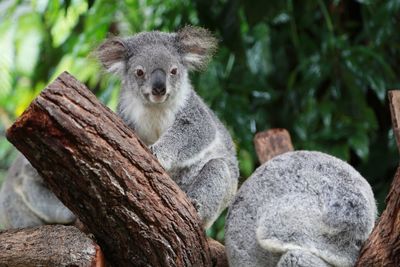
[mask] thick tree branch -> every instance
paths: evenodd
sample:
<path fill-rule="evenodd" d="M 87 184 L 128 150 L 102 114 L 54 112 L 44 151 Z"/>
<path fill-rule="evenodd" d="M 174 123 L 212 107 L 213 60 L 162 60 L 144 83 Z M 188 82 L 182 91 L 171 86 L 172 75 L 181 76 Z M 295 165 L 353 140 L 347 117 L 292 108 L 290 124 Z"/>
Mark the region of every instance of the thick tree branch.
<path fill-rule="evenodd" d="M 117 266 L 212 266 L 210 250 L 199 218 L 194 208 L 186 196 L 170 178 L 145 146 L 117 115 L 101 104 L 91 92 L 69 74 L 63 73 L 38 96 L 24 113 L 7 132 L 7 137 L 29 160 L 42 176 L 52 190 L 68 208 L 72 210 L 95 237 L 109 262 Z"/>
<path fill-rule="evenodd" d="M 386 207 L 372 233 L 362 249 L 356 266 L 360 267 L 387 266 L 400 266 L 400 166 L 397 170 L 388 195 L 386 199 Z M 400 91 L 389 91 L 389 99 L 392 118 L 393 128 L 399 150 L 400 152 Z"/>
<path fill-rule="evenodd" d="M 392 90 L 394 91 L 389 91 L 388 96 L 389 100 L 389 104 L 391 113 L 392 125 L 395 137 L 399 151 L 400 153 L 400 90 L 395 90 L 397 91 Z"/>
<path fill-rule="evenodd" d="M 104 267 L 105 265 L 103 256 L 99 246 L 76 228 L 72 226 L 68 226 L 56 225 L 52 226 L 48 225 L 34 228 L 11 230 L 0 232 L 0 266 L 26 267 L 45 266 L 81 266 Z"/>
<path fill-rule="evenodd" d="M 286 129 L 275 128 L 269 130 L 257 133 L 254 138 L 254 144 L 257 155 L 260 162 L 262 164 L 276 156 L 294 150 L 291 140 L 290 135 Z"/>

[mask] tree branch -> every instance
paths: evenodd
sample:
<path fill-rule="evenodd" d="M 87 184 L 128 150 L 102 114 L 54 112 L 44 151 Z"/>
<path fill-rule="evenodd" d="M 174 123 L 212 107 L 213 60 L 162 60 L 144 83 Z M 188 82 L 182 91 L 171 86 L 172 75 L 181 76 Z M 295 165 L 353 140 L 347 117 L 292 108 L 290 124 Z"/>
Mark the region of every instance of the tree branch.
<path fill-rule="evenodd" d="M 262 164 L 276 156 L 294 150 L 291 140 L 290 135 L 286 129 L 275 128 L 265 131 L 257 133 L 254 138 L 254 144 L 260 163 Z"/>
<path fill-rule="evenodd" d="M 9 230 L 0 232 L 0 266 L 26 267 L 45 266 L 87 266 L 104 267 L 105 265 L 103 256 L 99 246 L 76 228 L 72 226 L 50 225 L 24 229 Z"/>
<path fill-rule="evenodd" d="M 361 250 L 356 266 L 360 267 L 377 266 L 400 266 L 400 167 L 398 167 L 388 195 L 386 199 L 386 208 L 382 214 L 377 224 Z M 399 150 L 400 152 L 400 91 L 389 91 L 389 101 L 392 119 L 393 128 Z"/>
<path fill-rule="evenodd" d="M 7 132 L 7 138 L 24 154 L 45 180 L 50 188 L 68 208 L 72 210 L 94 236 L 103 250 L 108 261 L 116 266 L 212 266 L 212 261 L 209 248 L 200 220 L 195 209 L 186 196 L 170 178 L 145 146 L 117 115 L 101 104 L 87 88 L 67 73 L 63 73 L 40 94 Z"/>

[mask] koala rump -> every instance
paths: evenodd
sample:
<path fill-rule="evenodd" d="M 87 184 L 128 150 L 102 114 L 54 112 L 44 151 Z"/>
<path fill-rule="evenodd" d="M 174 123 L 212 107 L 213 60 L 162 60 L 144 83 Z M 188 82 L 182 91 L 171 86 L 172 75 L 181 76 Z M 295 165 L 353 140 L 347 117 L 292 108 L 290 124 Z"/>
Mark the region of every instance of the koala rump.
<path fill-rule="evenodd" d="M 330 266 L 353 266 L 358 256 L 359 250 L 374 226 L 377 210 L 371 187 L 361 175 L 348 164 L 334 157 L 319 152 L 297 151 L 286 153 L 274 158 L 258 168 L 241 187 L 230 206 L 226 222 L 225 243 L 230 266 L 305 266 L 309 267 Z"/>

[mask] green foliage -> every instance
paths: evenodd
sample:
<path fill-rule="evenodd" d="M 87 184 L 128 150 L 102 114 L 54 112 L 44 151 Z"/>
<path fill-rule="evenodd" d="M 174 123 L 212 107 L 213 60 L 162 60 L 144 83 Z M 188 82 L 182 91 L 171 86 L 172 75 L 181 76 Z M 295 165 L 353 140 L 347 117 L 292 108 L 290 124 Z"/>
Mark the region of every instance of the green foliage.
<path fill-rule="evenodd" d="M 120 82 L 105 75 L 91 55 L 95 47 L 110 34 L 128 35 L 145 30 L 160 30 L 173 31 L 186 24 L 205 26 L 216 33 L 221 42 L 219 51 L 206 72 L 192 75 L 193 84 L 199 93 L 226 124 L 231 132 L 237 145 L 242 177 L 242 181 L 252 173 L 257 163 L 252 142 L 255 132 L 274 127 L 284 127 L 290 131 L 296 149 L 320 150 L 340 157 L 355 166 L 372 184 L 381 209 L 398 160 L 398 156 L 391 127 L 386 90 L 399 87 L 398 70 L 400 55 L 400 37 L 398 33 L 400 17 L 400 0 L 374 1 L 258 1 L 192 1 L 130 0 L 120 1 L 90 0 L 58 1 L 29 1 L 8 0 L 0 2 L 0 132 L 4 134 L 5 130 L 47 84 L 65 69 L 89 86 L 104 103 L 115 110 Z M 1 136 L 0 141 L 0 182 L 15 153 L 10 144 Z M 223 240 L 223 216 L 208 233 Z"/>

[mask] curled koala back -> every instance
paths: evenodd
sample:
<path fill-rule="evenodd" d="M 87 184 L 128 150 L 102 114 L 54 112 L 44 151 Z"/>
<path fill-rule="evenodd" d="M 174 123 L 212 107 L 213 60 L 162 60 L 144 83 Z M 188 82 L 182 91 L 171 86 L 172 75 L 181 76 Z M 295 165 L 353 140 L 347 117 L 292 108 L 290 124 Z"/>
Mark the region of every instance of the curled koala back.
<path fill-rule="evenodd" d="M 67 208 L 58 199 L 44 184 L 42 178 L 23 155 L 19 154 L 8 171 L 7 175 L 0 189 L 0 229 L 22 228 L 40 225 L 57 223 L 64 224 L 72 223 L 75 219 L 74 214 Z"/>
<path fill-rule="evenodd" d="M 359 250 L 373 228 L 377 213 L 376 203 L 370 185 L 357 171 L 344 161 L 320 152 L 302 151 L 296 151 L 283 154 L 260 166 L 242 186 L 239 190 L 229 209 L 226 225 L 225 243 L 230 266 L 342 266 L 353 266 L 358 256 Z"/>

